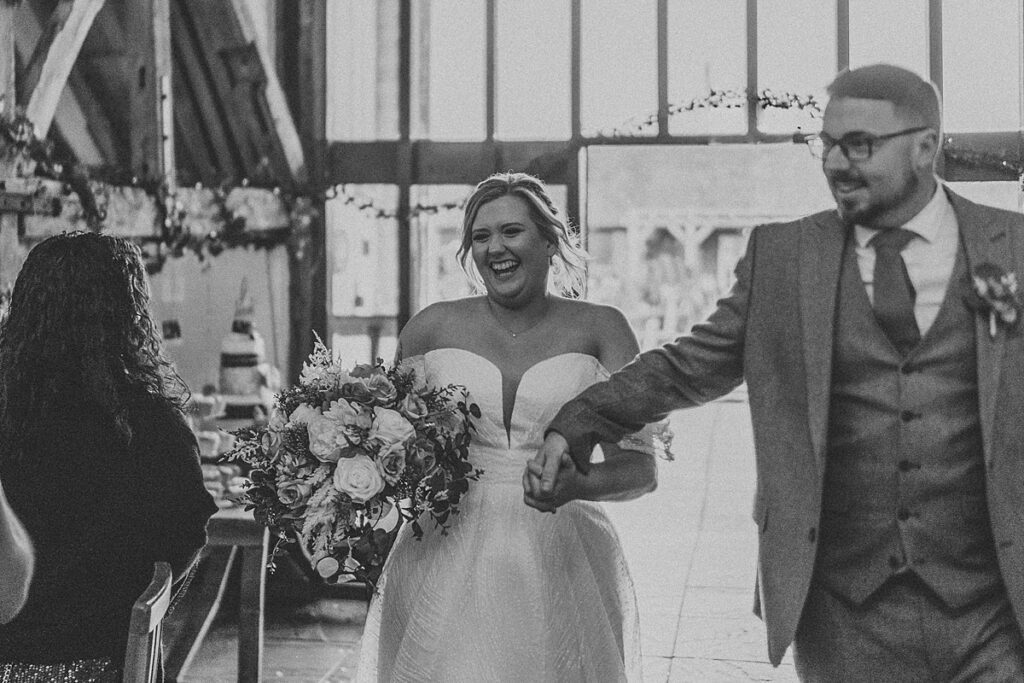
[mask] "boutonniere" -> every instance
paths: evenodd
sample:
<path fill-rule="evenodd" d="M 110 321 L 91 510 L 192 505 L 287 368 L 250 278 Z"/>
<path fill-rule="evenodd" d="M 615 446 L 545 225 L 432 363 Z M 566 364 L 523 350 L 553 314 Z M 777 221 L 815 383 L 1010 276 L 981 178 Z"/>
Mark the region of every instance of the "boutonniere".
<path fill-rule="evenodd" d="M 988 316 L 990 337 L 995 338 L 999 327 L 1009 330 L 1017 325 L 1021 317 L 1022 305 L 1017 295 L 1018 285 L 1015 273 L 1005 271 L 998 266 L 986 262 L 974 267 L 972 275 L 973 288 L 979 304 L 978 311 Z"/>

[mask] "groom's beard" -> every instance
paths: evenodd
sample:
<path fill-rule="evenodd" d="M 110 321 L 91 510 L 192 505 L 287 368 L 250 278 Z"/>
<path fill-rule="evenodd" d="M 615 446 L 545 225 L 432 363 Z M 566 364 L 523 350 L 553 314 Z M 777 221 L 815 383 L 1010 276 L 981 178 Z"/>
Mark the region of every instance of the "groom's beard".
<path fill-rule="evenodd" d="M 916 174 L 909 172 L 902 177 L 897 187 L 880 189 L 873 185 L 864 183 L 868 196 L 865 200 L 853 197 L 838 198 L 833 188 L 833 195 L 837 203 L 837 210 L 841 219 L 846 226 L 859 225 L 872 228 L 879 217 L 907 202 L 920 189 L 921 179 Z M 829 175 L 830 190 L 836 183 L 847 182 L 865 182 L 857 173 L 843 172 L 836 172 Z"/>

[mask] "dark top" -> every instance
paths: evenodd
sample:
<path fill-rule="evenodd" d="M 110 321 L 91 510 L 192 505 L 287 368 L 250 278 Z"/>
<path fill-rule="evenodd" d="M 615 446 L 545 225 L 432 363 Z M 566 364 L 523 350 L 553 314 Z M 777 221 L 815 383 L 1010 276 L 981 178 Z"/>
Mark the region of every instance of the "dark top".
<path fill-rule="evenodd" d="M 43 663 L 110 657 L 119 665 L 123 660 L 132 605 L 150 581 L 155 561 L 169 561 L 176 582 L 183 578 L 205 544 L 207 519 L 218 509 L 204 487 L 195 437 L 181 416 L 151 397 L 142 396 L 130 407 L 129 418 L 133 433 L 130 444 L 116 438 L 112 418 L 99 408 L 69 399 L 65 408 L 54 415 L 51 429 L 32 443 L 29 454 L 16 464 L 0 458 L 0 475 L 11 504 L 30 534 L 36 551 L 36 566 L 26 606 L 12 622 L 0 627 L 0 661 Z"/>

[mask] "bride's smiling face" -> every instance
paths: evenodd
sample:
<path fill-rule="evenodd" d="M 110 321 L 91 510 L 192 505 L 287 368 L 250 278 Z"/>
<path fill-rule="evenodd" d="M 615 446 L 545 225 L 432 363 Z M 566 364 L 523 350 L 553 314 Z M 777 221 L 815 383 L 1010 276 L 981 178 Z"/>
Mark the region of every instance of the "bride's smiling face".
<path fill-rule="evenodd" d="M 497 303 L 514 308 L 529 302 L 536 296 L 544 296 L 547 290 L 550 257 L 555 253 L 556 245 L 545 239 L 531 217 L 527 201 L 515 195 L 504 195 L 480 206 L 471 229 L 471 252 L 474 263 L 482 278 L 488 294 Z"/>

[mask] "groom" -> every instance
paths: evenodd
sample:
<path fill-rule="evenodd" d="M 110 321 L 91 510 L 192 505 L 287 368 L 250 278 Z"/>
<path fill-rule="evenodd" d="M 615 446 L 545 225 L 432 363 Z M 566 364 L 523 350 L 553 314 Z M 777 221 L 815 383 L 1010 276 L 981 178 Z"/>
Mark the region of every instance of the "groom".
<path fill-rule="evenodd" d="M 941 137 L 940 106 L 936 87 L 905 69 L 879 64 L 842 72 L 830 86 L 821 135 L 808 141 L 819 157 L 837 208 L 790 223 L 758 226 L 736 270 L 737 283 L 707 320 L 673 343 L 642 354 L 606 382 L 594 386 L 566 405 L 552 422 L 527 482 L 526 503 L 543 510 L 560 468 L 575 466 L 585 473 L 595 442 L 616 440 L 675 409 L 703 404 L 747 381 L 756 452 L 757 492 L 754 513 L 760 534 L 756 610 L 766 623 L 770 661 L 777 666 L 791 643 L 799 676 L 806 681 L 1024 680 L 1024 343 L 1019 304 L 1004 285 L 1024 270 L 1024 216 L 978 205 L 950 192 L 933 174 Z M 974 280 L 988 288 L 982 296 L 975 291 Z"/>

